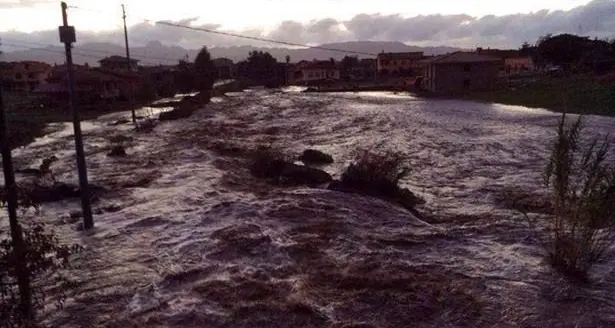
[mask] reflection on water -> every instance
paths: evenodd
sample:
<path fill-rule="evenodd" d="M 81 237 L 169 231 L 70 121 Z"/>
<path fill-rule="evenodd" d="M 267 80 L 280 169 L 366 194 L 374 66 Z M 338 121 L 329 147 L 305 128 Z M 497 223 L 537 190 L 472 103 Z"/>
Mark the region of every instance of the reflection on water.
<path fill-rule="evenodd" d="M 508 105 L 498 104 L 492 104 L 492 106 L 495 110 L 503 112 L 514 112 L 524 114 L 536 114 L 553 115 L 553 112 L 540 108 L 532 108 L 521 106 Z"/>

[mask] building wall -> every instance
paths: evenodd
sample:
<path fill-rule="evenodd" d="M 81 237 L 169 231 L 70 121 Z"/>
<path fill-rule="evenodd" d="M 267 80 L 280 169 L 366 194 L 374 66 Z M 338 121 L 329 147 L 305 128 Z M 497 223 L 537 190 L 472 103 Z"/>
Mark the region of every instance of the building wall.
<path fill-rule="evenodd" d="M 301 80 L 305 82 L 330 78 L 331 79 L 340 79 L 340 73 L 339 69 L 319 69 L 321 68 L 316 69 L 304 68 L 302 71 L 302 78 Z"/>
<path fill-rule="evenodd" d="M 412 61 L 409 59 L 390 59 L 392 60 L 385 59 L 381 59 L 379 58 L 377 62 L 377 67 L 379 72 L 382 72 L 383 70 L 387 70 L 390 72 L 398 71 L 401 69 L 409 70 L 412 66 Z"/>
<path fill-rule="evenodd" d="M 39 85 L 45 83 L 51 72 L 51 66 L 45 63 L 39 62 L 17 62 L 2 71 L 1 75 L 6 81 L 7 88 L 9 91 L 20 92 L 31 92 Z"/>
<path fill-rule="evenodd" d="M 427 80 L 426 87 L 429 91 L 440 94 L 457 94 L 470 91 L 479 91 L 490 90 L 496 87 L 500 64 L 499 62 L 476 62 L 474 63 L 441 63 L 428 65 L 426 75 Z"/>
<path fill-rule="evenodd" d="M 423 57 L 423 53 L 411 53 L 407 54 L 403 53 L 386 53 L 377 55 L 377 71 L 381 73 L 386 70 L 390 73 L 399 72 L 400 70 L 405 71 L 409 71 L 415 68 L 415 63 Z"/>
<path fill-rule="evenodd" d="M 531 57 L 514 57 L 505 59 L 505 65 L 507 73 L 516 73 L 526 71 L 534 71 L 534 65 Z"/>

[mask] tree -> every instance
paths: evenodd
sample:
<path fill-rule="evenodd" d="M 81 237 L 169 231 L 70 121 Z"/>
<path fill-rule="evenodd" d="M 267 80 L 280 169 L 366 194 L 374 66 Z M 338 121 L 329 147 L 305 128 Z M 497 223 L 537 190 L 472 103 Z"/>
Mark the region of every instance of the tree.
<path fill-rule="evenodd" d="M 592 41 L 588 38 L 570 34 L 561 34 L 556 36 L 546 35 L 538 40 L 536 48 L 536 53 L 537 61 L 543 65 L 546 64 L 552 64 L 561 66 L 567 69 L 571 69 L 576 64 L 580 61 L 583 55 L 591 46 Z"/>
<path fill-rule="evenodd" d="M 141 78 L 141 82 L 136 92 L 136 97 L 138 101 L 144 102 L 148 102 L 152 101 L 156 99 L 158 93 L 154 84 L 152 80 L 151 76 L 145 76 Z"/>
<path fill-rule="evenodd" d="M 212 59 L 207 47 L 203 47 L 199 52 L 195 60 L 194 66 L 195 80 L 195 86 L 197 90 L 202 91 L 208 91 L 212 89 L 215 80 L 216 72 Z"/>
<path fill-rule="evenodd" d="M 291 58 L 290 55 L 286 55 L 285 58 L 286 63 L 285 67 L 285 71 L 284 84 L 287 85 L 289 84 L 289 67 Z"/>
<path fill-rule="evenodd" d="M 178 67 L 175 80 L 176 80 L 177 88 L 181 93 L 188 93 L 192 92 L 196 89 L 195 84 L 195 76 L 193 68 L 194 63 L 190 63 L 185 59 L 179 60 Z"/>
<path fill-rule="evenodd" d="M 340 72 L 341 78 L 345 80 L 349 80 L 352 69 L 359 66 L 359 61 L 358 57 L 354 56 L 346 56 L 341 60 L 340 65 Z"/>
<path fill-rule="evenodd" d="M 261 51 L 252 51 L 246 60 L 238 63 L 238 70 L 240 76 L 259 84 L 268 84 L 277 82 L 281 83 L 281 77 L 278 73 L 278 62 L 270 53 Z"/>
<path fill-rule="evenodd" d="M 521 47 L 519 51 L 520 55 L 523 56 L 534 56 L 536 50 L 536 46 L 534 46 L 528 43 L 529 42 L 524 42 Z"/>
<path fill-rule="evenodd" d="M 569 34 L 561 34 L 556 36 L 548 35 L 540 38 L 537 43 L 535 50 L 535 62 L 539 65 L 543 66 L 547 64 L 559 65 L 568 70 L 591 70 L 597 73 L 605 72 L 612 69 L 615 52 L 612 44 L 608 40 L 592 39 L 585 37 Z"/>

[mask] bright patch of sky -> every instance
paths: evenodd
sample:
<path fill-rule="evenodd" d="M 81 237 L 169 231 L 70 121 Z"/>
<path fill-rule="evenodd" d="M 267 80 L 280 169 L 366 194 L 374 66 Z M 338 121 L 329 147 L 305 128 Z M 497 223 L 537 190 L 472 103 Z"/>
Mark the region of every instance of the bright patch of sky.
<path fill-rule="evenodd" d="M 398 14 L 404 17 L 434 14 L 465 14 L 476 17 L 480 17 L 491 14 L 498 15 L 535 12 L 541 10 L 569 10 L 575 7 L 587 4 L 589 0 L 528 0 L 506 1 L 484 0 L 438 0 L 420 1 L 398 0 L 232 0 L 217 1 L 211 0 L 204 1 L 184 0 L 164 1 L 142 0 L 74 0 L 66 2 L 70 6 L 77 6 L 85 9 L 69 9 L 69 22 L 79 30 L 100 31 L 114 29 L 121 25 L 121 2 L 126 5 L 129 25 L 143 22 L 142 18 L 157 20 L 177 20 L 198 17 L 197 24 L 219 24 L 222 29 L 243 30 L 254 28 L 271 28 L 283 21 L 290 20 L 306 23 L 312 20 L 327 18 L 333 18 L 339 20 L 348 20 L 359 14 L 369 14 L 380 13 L 384 15 Z M 26 32 L 54 29 L 61 24 L 60 1 L 50 0 L 0 0 L 0 31 L 16 30 Z"/>

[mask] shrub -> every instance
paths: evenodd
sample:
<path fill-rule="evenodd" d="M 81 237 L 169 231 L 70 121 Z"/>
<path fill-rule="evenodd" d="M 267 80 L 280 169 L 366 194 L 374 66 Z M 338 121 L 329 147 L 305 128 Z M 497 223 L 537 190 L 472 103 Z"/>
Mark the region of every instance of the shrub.
<path fill-rule="evenodd" d="M 22 228 L 24 239 L 24 256 L 26 263 L 27 273 L 30 281 L 32 306 L 35 316 L 34 318 L 28 318 L 24 316 L 19 306 L 20 297 L 17 285 L 17 276 L 16 269 L 18 262 L 24 259 L 16 257 L 12 241 L 8 238 L 0 238 L 0 318 L 0 327 L 42 327 L 35 313 L 44 310 L 48 288 L 54 287 L 57 291 L 56 304 L 61 307 L 66 297 L 66 292 L 71 286 L 70 282 L 58 275 L 58 270 L 68 267 L 70 255 L 80 250 L 78 246 L 69 247 L 61 244 L 54 234 L 45 231 L 45 227 L 38 223 L 32 223 Z"/>
<path fill-rule="evenodd" d="M 377 196 L 390 197 L 392 198 L 397 196 L 399 192 L 398 182 L 409 173 L 409 168 L 404 165 L 404 159 L 401 153 L 389 151 L 382 152 L 364 151 L 357 159 L 354 163 L 350 165 L 341 177 L 341 181 L 344 186 L 351 188 Z"/>
<path fill-rule="evenodd" d="M 21 231 L 23 242 L 21 258 L 16 255 L 15 244 L 5 231 L 0 230 L 0 319 L 0 328 L 11 328 L 20 327 L 35 328 L 44 327 L 38 315 L 45 309 L 48 293 L 53 293 L 56 305 L 61 308 L 67 296 L 67 291 L 74 287 L 73 283 L 60 274 L 60 270 L 65 269 L 69 266 L 70 256 L 82 250 L 80 246 L 76 245 L 70 246 L 62 245 L 54 234 L 46 230 L 45 226 L 40 223 L 30 222 L 24 225 L 19 223 L 18 229 Z M 30 290 L 30 313 L 26 313 L 21 306 L 21 296 L 18 284 L 20 269 L 25 268 L 25 273 L 28 278 Z M 25 214 L 30 206 L 38 210 L 38 204 L 26 197 L 21 203 L 21 213 Z M 1 206 L 7 206 L 4 201 Z"/>
<path fill-rule="evenodd" d="M 286 165 L 289 161 L 289 157 L 281 151 L 277 150 L 270 146 L 261 146 L 253 152 L 250 165 L 250 171 L 254 176 L 262 178 L 276 178 L 281 175 Z"/>
<path fill-rule="evenodd" d="M 586 146 L 581 144 L 581 134 L 583 127 L 583 118 L 579 117 L 574 124 L 567 124 L 565 113 L 560 120 L 555 141 L 551 149 L 551 155 L 545 171 L 544 181 L 550 192 L 554 213 L 550 218 L 546 233 L 543 240 L 550 261 L 554 267 L 570 277 L 586 281 L 588 277 L 588 272 L 594 263 L 598 262 L 613 242 L 615 235 L 615 167 L 606 163 L 610 145 L 607 137 L 602 140 L 595 138 Z"/>
<path fill-rule="evenodd" d="M 415 209 L 416 205 L 423 204 L 424 200 L 417 196 L 407 188 L 400 188 L 398 184 L 400 180 L 406 176 L 409 172 L 409 168 L 404 165 L 404 158 L 401 153 L 388 151 L 383 152 L 365 151 L 359 156 L 355 162 L 348 167 L 341 177 L 341 181 L 335 181 L 329 185 L 328 189 L 337 191 L 362 194 L 386 200 L 405 208 L 418 218 L 422 217 L 419 212 Z"/>

